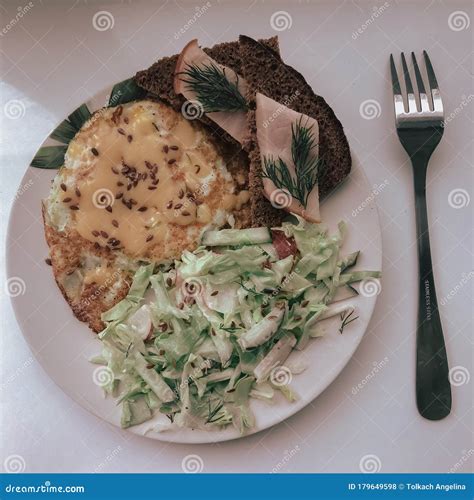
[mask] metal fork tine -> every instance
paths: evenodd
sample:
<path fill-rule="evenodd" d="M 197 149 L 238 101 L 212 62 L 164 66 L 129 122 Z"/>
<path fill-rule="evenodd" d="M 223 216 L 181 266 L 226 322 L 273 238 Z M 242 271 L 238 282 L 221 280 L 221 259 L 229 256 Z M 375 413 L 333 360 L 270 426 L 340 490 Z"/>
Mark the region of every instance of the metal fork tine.
<path fill-rule="evenodd" d="M 425 61 L 428 78 L 432 96 L 433 104 L 434 111 L 439 113 L 444 114 L 442 101 L 436 76 L 429 57 L 426 51 L 424 49 L 423 53 Z"/>
<path fill-rule="evenodd" d="M 404 113 L 405 109 L 399 81 L 393 57 L 391 53 L 390 58 L 390 64 L 392 80 L 394 99 L 395 115 L 398 116 Z"/>
<path fill-rule="evenodd" d="M 412 94 L 414 93 L 412 84 L 406 61 L 404 54 L 405 53 L 401 53 L 402 65 L 404 74 L 405 82 L 407 93 Z"/>
<path fill-rule="evenodd" d="M 401 90 L 395 65 L 393 56 L 391 53 L 390 58 L 390 64 L 392 81 L 393 91 L 394 94 L 400 94 L 401 96 Z"/>
<path fill-rule="evenodd" d="M 417 108 L 413 88 L 410 76 L 404 53 L 401 53 L 402 65 L 404 76 L 406 89 L 407 93 L 408 109 L 408 113 L 417 113 Z"/>
<path fill-rule="evenodd" d="M 435 89 L 439 89 L 437 80 L 430 60 L 428 55 L 426 51 L 424 49 L 423 53 L 425 61 L 427 72 L 429 82 L 431 90 Z"/>
<path fill-rule="evenodd" d="M 413 66 L 414 68 L 417 86 L 418 91 L 420 100 L 421 108 L 422 112 L 430 110 L 429 106 L 429 102 L 426 93 L 423 80 L 417 62 L 414 52 L 411 53 Z"/>

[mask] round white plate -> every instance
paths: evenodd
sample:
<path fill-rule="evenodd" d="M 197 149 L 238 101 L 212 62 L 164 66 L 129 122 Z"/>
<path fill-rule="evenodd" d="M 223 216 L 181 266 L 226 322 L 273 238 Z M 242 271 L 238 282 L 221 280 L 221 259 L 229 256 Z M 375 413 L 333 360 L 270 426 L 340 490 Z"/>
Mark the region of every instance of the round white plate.
<path fill-rule="evenodd" d="M 88 362 L 90 357 L 100 352 L 100 343 L 86 325 L 75 319 L 54 280 L 51 268 L 45 262 L 49 252 L 44 237 L 41 215 L 41 200 L 47 197 L 51 181 L 57 170 L 46 170 L 28 167 L 11 212 L 8 231 L 8 241 L 12 242 L 7 251 L 8 292 L 11 296 L 16 317 L 26 340 L 39 362 L 54 382 L 79 404 L 101 418 L 120 427 L 120 409 L 111 398 L 105 399 L 102 390 L 94 381 L 94 370 L 98 367 Z M 293 353 L 287 363 L 300 356 L 308 365 L 304 373 L 292 376 L 291 387 L 298 396 L 298 401 L 289 403 L 280 394 L 272 406 L 256 400 L 252 401 L 252 408 L 256 417 L 256 427 L 248 433 L 255 433 L 281 422 L 301 409 L 319 395 L 338 375 L 350 359 L 364 335 L 376 302 L 379 285 L 376 281 L 367 284 L 364 294 L 350 300 L 355 306 L 359 319 L 350 324 L 341 335 L 338 330 L 341 321 L 337 318 L 325 320 L 326 336 L 312 340 L 303 353 Z M 322 218 L 332 231 L 340 220 L 346 220 L 348 227 L 347 236 L 343 248 L 344 253 L 361 250 L 356 269 L 381 270 L 382 259 L 380 226 L 374 199 L 375 186 L 371 186 L 357 161 L 353 157 L 353 171 L 348 180 L 323 202 L 321 208 Z M 146 437 L 166 441 L 184 443 L 204 443 L 222 441 L 241 437 L 233 427 L 218 432 L 186 429 L 146 433 Z M 105 104 L 111 89 L 106 89 L 94 97 L 88 104 L 91 111 Z M 127 429 L 132 433 L 143 434 L 150 427 L 149 423 Z M 44 144 L 52 144 L 49 137 Z"/>

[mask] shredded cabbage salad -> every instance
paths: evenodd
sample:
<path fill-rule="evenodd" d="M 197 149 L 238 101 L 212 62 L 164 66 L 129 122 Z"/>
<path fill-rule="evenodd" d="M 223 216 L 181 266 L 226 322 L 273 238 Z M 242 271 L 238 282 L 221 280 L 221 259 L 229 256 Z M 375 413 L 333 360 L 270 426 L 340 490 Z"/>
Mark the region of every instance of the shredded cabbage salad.
<path fill-rule="evenodd" d="M 171 427 L 219 429 L 232 423 L 242 434 L 255 423 L 249 403 L 253 397 L 271 403 L 278 390 L 290 401 L 296 398 L 289 385 L 283 384 L 273 376 L 283 365 L 293 349 L 304 349 L 312 337 L 321 336 L 320 320 L 348 311 L 343 302 L 332 304 L 357 294 L 351 283 L 381 276 L 378 271 L 352 271 L 359 253 L 340 255 L 346 224 L 340 223 L 336 234 L 330 234 L 322 224 L 311 224 L 299 218 L 297 224 L 283 223 L 281 228 L 213 231 L 204 235 L 201 246 L 193 252 L 185 251 L 179 261 L 158 265 L 143 265 L 137 270 L 127 297 L 102 315 L 106 327 L 99 335 L 103 353 L 90 361 L 103 365 L 110 375 L 103 386 L 106 394 L 116 398 L 122 409 L 121 425 L 125 428 L 150 420 L 159 413 L 167 417 L 169 424 L 155 429 L 161 430 Z M 296 366 L 290 369 L 297 374 L 303 368 Z"/>

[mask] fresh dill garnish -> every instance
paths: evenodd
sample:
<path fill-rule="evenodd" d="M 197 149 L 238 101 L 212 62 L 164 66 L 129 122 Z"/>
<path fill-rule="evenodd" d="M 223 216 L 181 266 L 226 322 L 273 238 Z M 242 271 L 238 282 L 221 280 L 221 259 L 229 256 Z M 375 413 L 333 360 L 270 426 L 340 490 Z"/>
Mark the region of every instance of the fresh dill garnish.
<path fill-rule="evenodd" d="M 221 402 L 216 404 L 216 405 L 213 410 L 212 408 L 211 410 L 211 401 L 209 398 L 208 402 L 209 408 L 208 412 L 208 416 L 206 420 L 206 423 L 213 423 L 217 422 L 223 418 L 223 415 L 219 416 L 217 416 L 218 412 L 223 408 L 223 403 Z"/>
<path fill-rule="evenodd" d="M 222 111 L 246 111 L 248 108 L 245 98 L 241 94 L 238 88 L 238 75 L 236 84 L 229 80 L 225 74 L 225 70 L 220 68 L 213 64 L 203 66 L 189 65 L 181 74 L 186 76 L 180 79 L 188 85 L 189 89 L 195 92 L 197 98 L 206 113 Z"/>
<path fill-rule="evenodd" d="M 292 160 L 294 164 L 296 176 L 292 175 L 287 164 L 281 158 L 275 159 L 271 157 L 263 157 L 264 165 L 262 176 L 271 180 L 277 189 L 285 190 L 306 209 L 308 197 L 321 175 L 323 163 L 322 159 L 316 155 L 314 150 L 318 146 L 312 130 L 312 126 L 308 127 L 302 124 L 302 118 L 296 124 L 292 124 L 292 135 L 291 150 Z"/>
<path fill-rule="evenodd" d="M 358 316 L 354 317 L 351 316 L 354 314 L 354 309 L 350 309 L 352 310 L 345 312 L 347 313 L 341 313 L 340 317 L 341 321 L 341 325 L 339 329 L 339 333 L 342 334 L 344 330 L 344 328 L 352 322 L 358 319 L 359 318 Z"/>

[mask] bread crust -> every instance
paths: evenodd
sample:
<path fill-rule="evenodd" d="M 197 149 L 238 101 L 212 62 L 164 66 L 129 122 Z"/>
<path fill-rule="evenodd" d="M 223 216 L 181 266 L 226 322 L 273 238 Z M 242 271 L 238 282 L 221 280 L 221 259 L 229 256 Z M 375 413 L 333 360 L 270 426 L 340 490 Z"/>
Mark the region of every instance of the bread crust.
<path fill-rule="evenodd" d="M 342 126 L 332 109 L 322 97 L 317 95 L 299 72 L 282 61 L 280 55 L 267 46 L 249 37 L 243 35 L 239 36 L 242 63 L 242 76 L 246 79 L 249 89 L 247 99 L 250 108 L 248 114 L 249 135 L 242 146 L 249 153 L 250 163 L 249 179 L 251 195 L 254 204 L 252 225 L 275 225 L 279 218 L 271 204 L 257 193 L 263 192 L 263 185 L 261 177 L 261 159 L 256 136 L 255 107 L 255 96 L 258 91 L 296 111 L 315 118 L 319 126 L 319 149 L 321 158 L 326 162 L 327 168 L 319 181 L 319 192 L 321 199 L 326 196 L 349 175 L 351 168 L 351 158 L 349 145 Z"/>

